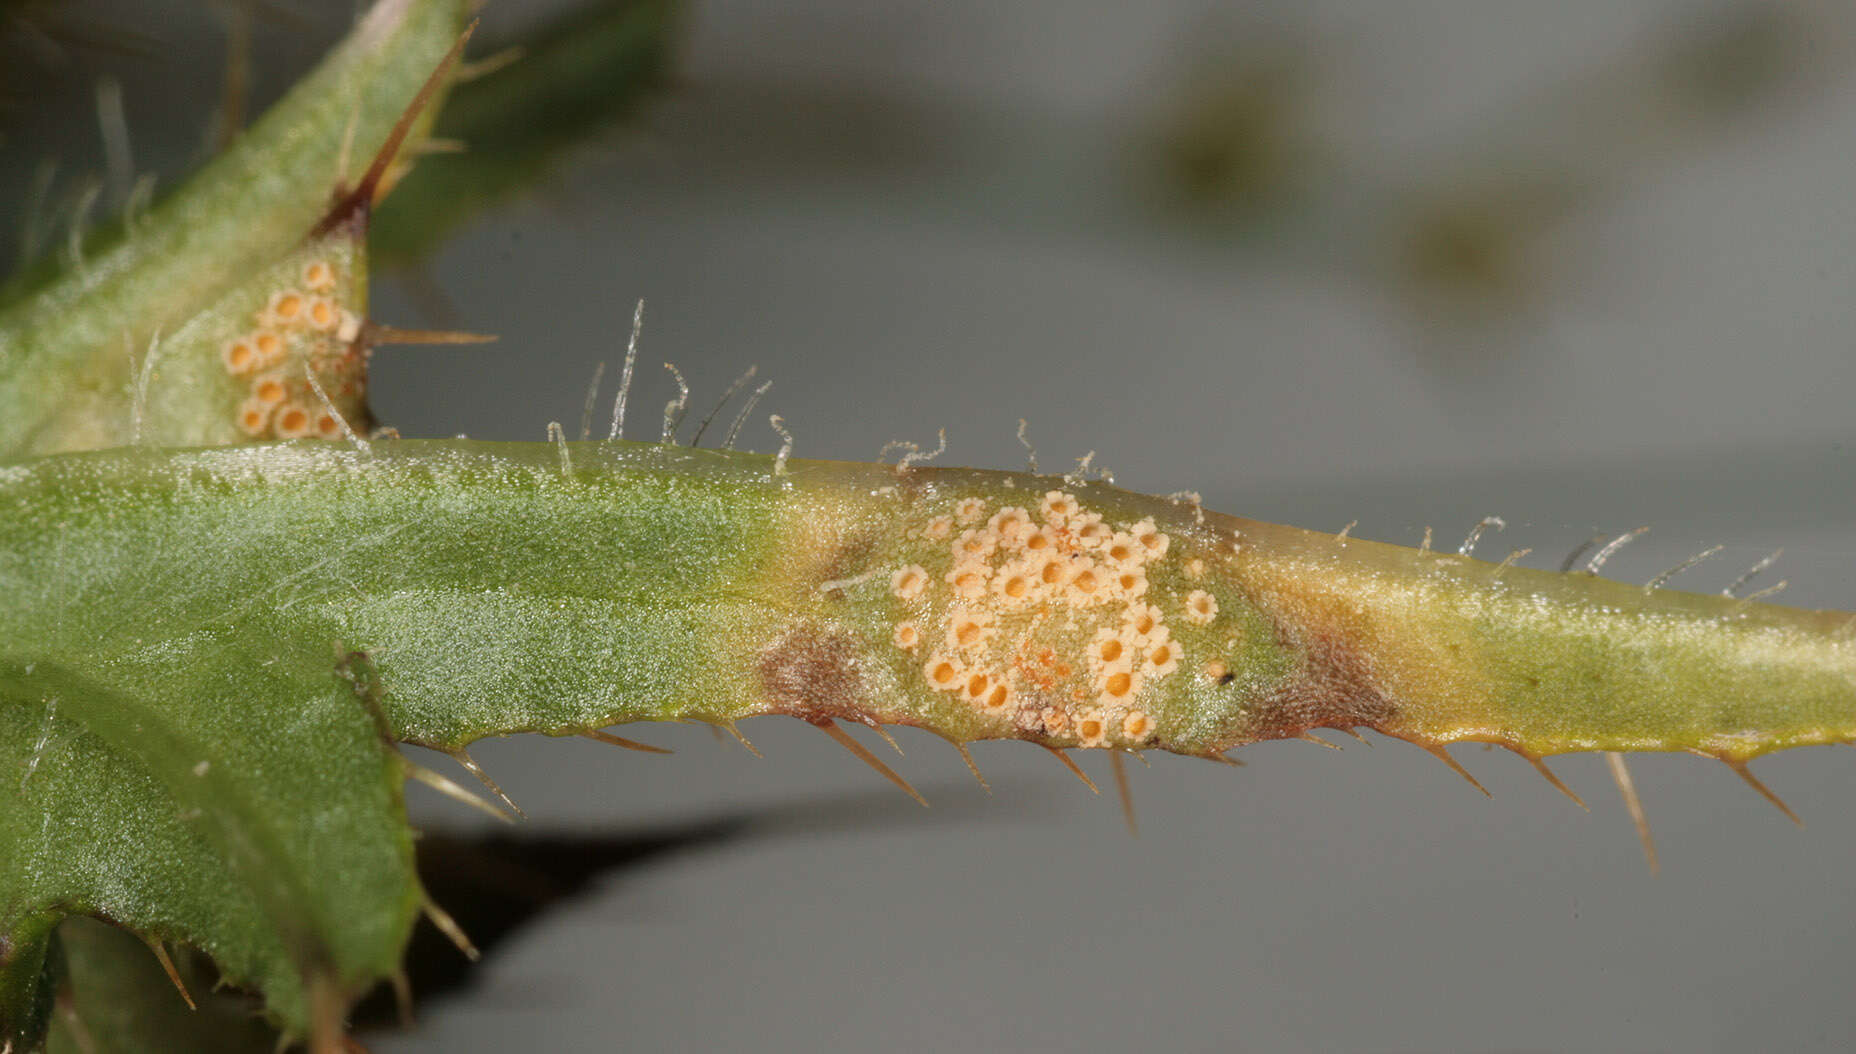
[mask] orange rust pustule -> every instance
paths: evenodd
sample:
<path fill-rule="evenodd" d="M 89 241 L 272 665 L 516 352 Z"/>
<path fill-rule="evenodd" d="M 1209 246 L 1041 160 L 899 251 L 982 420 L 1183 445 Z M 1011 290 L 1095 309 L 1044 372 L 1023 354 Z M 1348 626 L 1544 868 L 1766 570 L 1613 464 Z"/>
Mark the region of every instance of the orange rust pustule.
<path fill-rule="evenodd" d="M 755 667 L 767 704 L 767 713 L 789 715 L 817 725 L 842 718 L 867 725 L 880 719 L 885 723 L 897 723 L 871 710 L 861 645 L 845 633 L 805 623 L 790 630 L 759 654 Z"/>
<path fill-rule="evenodd" d="M 1351 643 L 1337 636 L 1321 635 L 1300 639 L 1279 630 L 1279 637 L 1300 659 L 1296 673 L 1256 703 L 1246 737 L 1255 740 L 1296 738 L 1315 728 L 1352 729 L 1360 726 L 1382 731 L 1393 727 L 1398 707 L 1379 687 L 1367 659 Z"/>

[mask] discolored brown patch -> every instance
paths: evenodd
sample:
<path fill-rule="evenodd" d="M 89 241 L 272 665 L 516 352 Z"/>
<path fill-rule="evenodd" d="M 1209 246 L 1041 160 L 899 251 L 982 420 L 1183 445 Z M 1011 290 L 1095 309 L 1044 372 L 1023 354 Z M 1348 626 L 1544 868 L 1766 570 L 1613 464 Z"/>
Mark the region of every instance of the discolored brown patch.
<path fill-rule="evenodd" d="M 1350 642 L 1333 635 L 1318 635 L 1303 639 L 1284 639 L 1283 643 L 1301 658 L 1296 673 L 1254 707 L 1255 722 L 1249 733 L 1254 740 L 1296 738 L 1315 728 L 1339 728 L 1367 727 L 1382 731 L 1389 728 L 1398 708 L 1380 689 L 1368 662 Z"/>
<path fill-rule="evenodd" d="M 867 571 L 878 549 L 878 540 L 869 530 L 862 530 L 839 539 L 826 550 L 826 554 L 809 572 L 811 578 L 817 583 L 851 580 Z M 844 596 L 836 593 L 834 598 Z"/>
<path fill-rule="evenodd" d="M 804 623 L 791 630 L 762 652 L 755 667 L 771 713 L 790 715 L 816 724 L 838 718 L 867 723 L 874 718 L 865 704 L 867 693 L 857 643 L 843 633 Z"/>

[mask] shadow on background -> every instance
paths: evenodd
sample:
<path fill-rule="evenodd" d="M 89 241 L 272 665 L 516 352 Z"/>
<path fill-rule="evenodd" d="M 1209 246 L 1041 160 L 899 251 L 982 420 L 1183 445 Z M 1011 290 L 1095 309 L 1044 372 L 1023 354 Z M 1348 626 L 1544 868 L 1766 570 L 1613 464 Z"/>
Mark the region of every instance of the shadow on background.
<path fill-rule="evenodd" d="M 514 831 L 471 835 L 425 832 L 417 843 L 418 870 L 427 893 L 457 921 L 485 958 L 539 917 L 643 872 L 691 854 L 710 852 L 753 839 L 802 839 L 846 834 L 974 823 L 982 818 L 1022 820 L 1053 812 L 1051 787 L 1030 782 L 995 784 L 994 793 L 1008 795 L 1015 803 L 1009 815 L 989 806 L 989 796 L 975 785 L 957 784 L 926 788 L 934 805 L 927 811 L 896 792 L 873 792 L 797 801 L 770 808 L 671 825 L 605 833 Z M 428 1012 L 433 1002 L 467 992 L 476 966 L 436 926 L 422 916 L 415 929 L 404 963 L 415 1012 Z M 392 987 L 383 985 L 357 1005 L 351 1020 L 358 1030 L 398 1026 L 402 1019 Z"/>

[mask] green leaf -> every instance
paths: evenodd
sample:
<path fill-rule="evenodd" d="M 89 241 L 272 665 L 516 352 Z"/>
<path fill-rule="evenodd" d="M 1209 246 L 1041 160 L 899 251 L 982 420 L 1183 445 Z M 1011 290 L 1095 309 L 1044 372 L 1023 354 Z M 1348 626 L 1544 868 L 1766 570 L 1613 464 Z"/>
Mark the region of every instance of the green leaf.
<path fill-rule="evenodd" d="M 421 902 L 400 795 L 403 767 L 354 684 L 340 676 L 332 651 L 264 643 L 240 633 L 200 633 L 107 665 L 109 684 L 44 658 L 0 660 L 0 768 L 15 786 L 0 802 L 0 926 L 18 956 L 44 946 L 47 919 L 79 914 L 109 920 L 150 940 L 180 941 L 208 952 L 229 982 L 261 990 L 273 1020 L 296 1036 L 338 1020 L 349 1001 L 392 972 Z M 44 994 L 9 965 L 0 1016 L 7 1037 L 30 1044 L 42 1038 Z"/>

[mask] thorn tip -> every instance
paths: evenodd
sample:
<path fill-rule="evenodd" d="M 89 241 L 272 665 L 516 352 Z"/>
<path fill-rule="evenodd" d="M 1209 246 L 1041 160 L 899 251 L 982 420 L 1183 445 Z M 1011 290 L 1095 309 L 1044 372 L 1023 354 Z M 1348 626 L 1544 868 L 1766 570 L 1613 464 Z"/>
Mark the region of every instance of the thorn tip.
<path fill-rule="evenodd" d="M 668 755 L 675 752 L 667 748 L 658 747 L 608 733 L 597 729 L 584 731 L 581 735 L 596 741 L 634 751 L 663 755 Z"/>
<path fill-rule="evenodd" d="M 1751 772 L 1746 761 L 1723 758 L 1721 760 L 1747 783 L 1751 787 L 1786 816 L 1801 829 L 1804 825 L 1802 819 L 1774 792 L 1755 776 Z"/>
<path fill-rule="evenodd" d="M 1442 745 L 1417 744 L 1424 750 L 1436 757 L 1465 780 L 1472 786 L 1487 797 L 1493 798 L 1491 792 L 1483 785 L 1446 751 Z"/>
<path fill-rule="evenodd" d="M 862 761 L 899 788 L 924 807 L 929 807 L 929 802 L 905 779 L 853 738 L 833 721 L 828 719 L 820 722 L 815 722 L 815 726 Z"/>
<path fill-rule="evenodd" d="M 1100 792 L 1097 786 L 1066 752 L 1058 748 L 1045 745 L 1046 749 L 1062 764 L 1094 793 L 1099 794 Z"/>
<path fill-rule="evenodd" d="M 1567 796 L 1582 809 L 1589 813 L 1590 809 L 1580 796 L 1573 791 L 1550 770 L 1543 759 L 1538 757 L 1529 757 L 1528 759 L 1537 772 L 1553 786 Z"/>
<path fill-rule="evenodd" d="M 197 1012 L 198 1007 L 185 985 L 174 962 L 162 941 L 156 938 L 150 938 L 146 942 L 158 960 L 166 975 L 190 1010 Z"/>
<path fill-rule="evenodd" d="M 1657 853 L 1645 811 L 1624 757 L 1619 752 L 1605 752 L 1605 758 L 1638 834 L 1647 863 L 1652 876 L 1659 873 L 1660 867 Z"/>
<path fill-rule="evenodd" d="M 978 767 L 965 743 L 958 742 L 951 743 L 959 753 L 988 796 L 992 795 L 992 789 Z"/>
<path fill-rule="evenodd" d="M 407 777 L 422 783 L 444 795 L 507 823 L 515 823 L 517 817 L 458 784 L 444 775 L 402 756 L 402 761 Z"/>
<path fill-rule="evenodd" d="M 1139 834 L 1136 814 L 1122 750 L 1111 750 L 1110 755 L 1111 767 L 1116 783 L 1123 815 L 1131 837 L 1138 838 Z"/>
<path fill-rule="evenodd" d="M 445 911 L 422 890 L 421 894 L 422 910 L 429 920 L 472 962 L 481 960 L 481 954 L 455 919 Z"/>
<path fill-rule="evenodd" d="M 518 817 L 526 819 L 526 814 L 512 799 L 463 748 L 448 752 L 455 760 L 474 776 L 513 813 Z"/>

